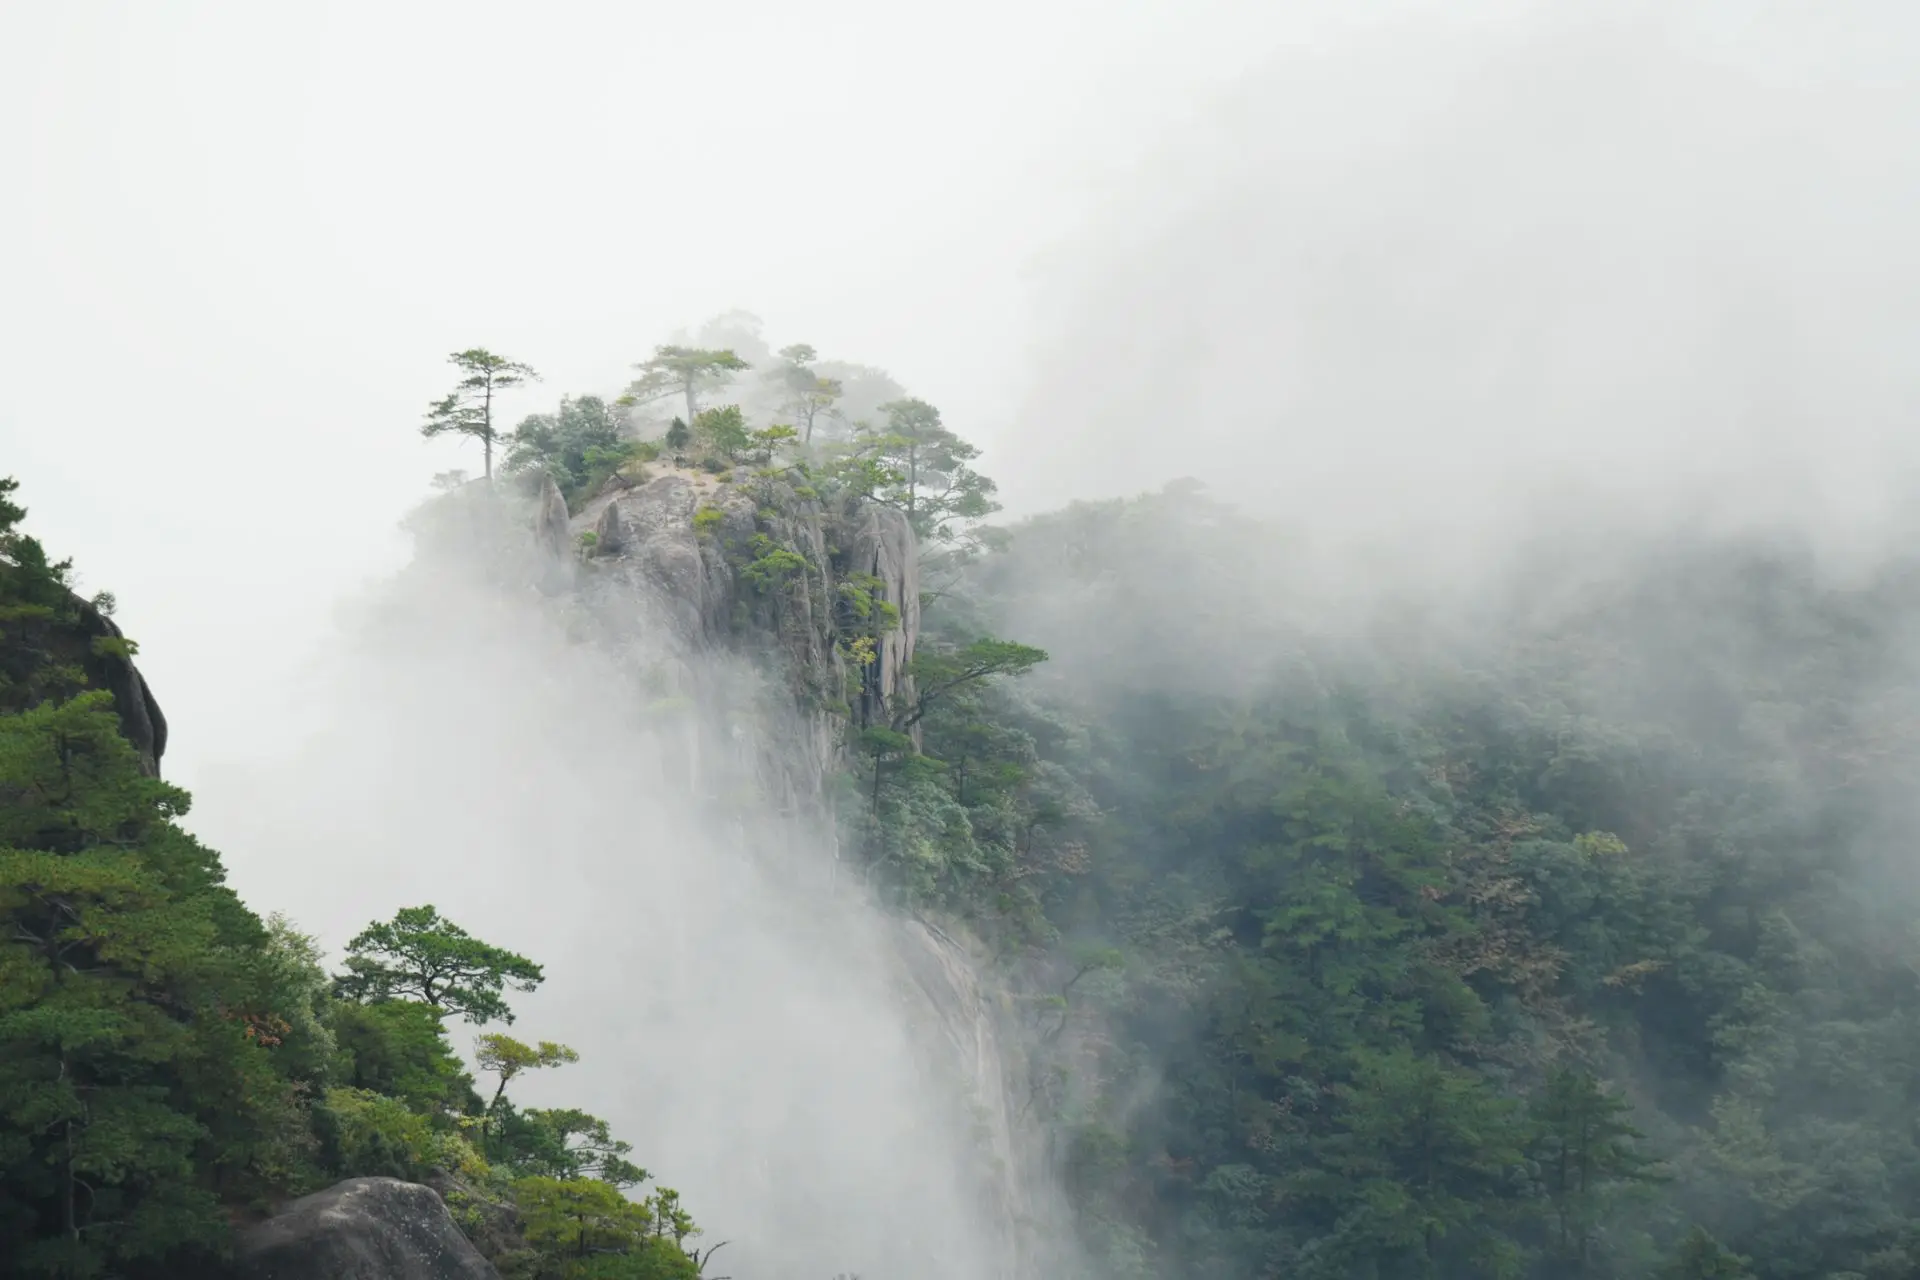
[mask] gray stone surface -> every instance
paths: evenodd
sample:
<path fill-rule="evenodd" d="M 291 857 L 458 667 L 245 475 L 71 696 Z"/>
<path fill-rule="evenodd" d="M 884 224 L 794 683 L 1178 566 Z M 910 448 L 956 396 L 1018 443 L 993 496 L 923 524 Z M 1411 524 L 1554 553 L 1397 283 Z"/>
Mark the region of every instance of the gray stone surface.
<path fill-rule="evenodd" d="M 429 1187 L 390 1178 L 356 1178 L 292 1202 L 271 1218 L 244 1230 L 236 1242 L 236 1272 L 240 1280 L 499 1280 L 498 1273 L 459 1231 L 439 1195 Z"/>

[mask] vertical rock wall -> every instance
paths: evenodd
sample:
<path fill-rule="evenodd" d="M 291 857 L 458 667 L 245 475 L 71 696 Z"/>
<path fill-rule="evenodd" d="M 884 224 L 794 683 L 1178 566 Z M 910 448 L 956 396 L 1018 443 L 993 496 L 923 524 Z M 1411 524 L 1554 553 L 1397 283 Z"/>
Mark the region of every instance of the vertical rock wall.
<path fill-rule="evenodd" d="M 748 492 L 700 473 L 674 469 L 636 486 L 603 494 L 572 517 L 565 540 L 549 532 L 551 504 L 543 500 L 537 520 L 544 554 L 563 558 L 590 531 L 574 583 L 584 630 L 632 657 L 638 678 L 657 702 L 685 712 L 690 779 L 700 794 L 720 797 L 730 785 L 749 778 L 783 834 L 775 841 L 795 856 L 835 859 L 832 785 L 855 727 L 885 723 L 893 699 L 911 696 L 910 668 L 920 627 L 918 545 L 902 513 L 873 503 L 835 511 L 776 482 Z M 1035 1222 L 1050 1220 L 1047 1180 L 1024 1127 L 1015 1082 L 1024 1079 L 1017 1022 L 987 974 L 984 956 L 957 930 L 914 918 L 896 921 L 891 932 L 904 1015 L 928 1053 L 927 1070 L 975 1140 L 979 1193 L 999 1231 L 997 1280 L 1022 1280 L 1042 1273 Z M 848 582 L 867 589 L 898 611 L 897 624 L 876 637 L 874 661 L 851 673 L 841 644 L 840 588 Z M 748 564 L 775 548 L 797 554 L 806 567 L 772 594 L 743 579 Z"/>

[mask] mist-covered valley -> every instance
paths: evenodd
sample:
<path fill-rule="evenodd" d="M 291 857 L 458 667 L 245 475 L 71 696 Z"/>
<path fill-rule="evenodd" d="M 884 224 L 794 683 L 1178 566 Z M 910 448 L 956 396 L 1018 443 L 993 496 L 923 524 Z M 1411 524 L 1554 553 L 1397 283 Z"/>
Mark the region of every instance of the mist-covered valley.
<path fill-rule="evenodd" d="M 1170 69 L 1119 71 L 1097 188 L 1033 185 L 1031 208 L 1077 207 L 1030 261 L 1019 326 L 984 301 L 1014 278 L 960 151 L 937 153 L 971 222 L 835 260 L 857 305 L 770 253 L 641 309 L 603 285 L 529 294 L 509 235 L 500 298 L 334 324 L 344 424 L 306 469 L 236 448 L 222 397 L 150 396 L 180 469 L 126 479 L 54 437 L 35 369 L 0 413 L 9 441 L 0 570 L 0 1271 L 41 1276 L 344 1276 L 330 1243 L 432 1235 L 437 1277 L 1238 1280 L 1243 1277 L 1893 1280 L 1920 1275 L 1920 884 L 1913 858 L 1920 579 L 1913 525 L 1914 23 L 1901 6 L 1485 4 L 1224 8 L 1246 44 L 1209 94 L 1180 99 Z M 434 1191 L 340 1229 L 288 1208 L 373 1178 Z M 1081 86 L 1103 35 L 1053 14 L 1035 32 Z M 857 165 L 845 217 L 915 224 Z M 248 336 L 242 382 L 312 349 Z M 812 175 L 839 171 L 852 133 L 828 131 Z"/>

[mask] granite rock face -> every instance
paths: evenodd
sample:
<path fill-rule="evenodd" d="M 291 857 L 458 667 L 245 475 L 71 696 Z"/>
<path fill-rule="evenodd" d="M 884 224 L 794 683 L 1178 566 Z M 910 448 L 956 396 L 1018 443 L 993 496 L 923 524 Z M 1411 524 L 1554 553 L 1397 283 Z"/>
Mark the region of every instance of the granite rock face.
<path fill-rule="evenodd" d="M 131 659 L 112 652 L 93 652 L 90 642 L 96 638 L 123 639 L 120 627 L 91 604 L 82 602 L 78 624 L 90 643 L 84 662 L 91 686 L 111 690 L 123 732 L 139 753 L 143 771 L 157 777 L 167 741 L 167 722 L 147 683 Z"/>
<path fill-rule="evenodd" d="M 105 690 L 112 695 L 121 730 L 136 751 L 142 772 L 156 777 L 167 744 L 168 724 L 149 686 L 134 663 L 120 627 L 94 603 L 69 591 L 60 602 L 36 615 L 12 619 L 0 633 L 0 685 L 13 691 L 3 709 L 20 712 L 48 693 L 34 693 L 51 667 L 79 670 L 86 690 Z M 68 690 L 68 678 L 60 675 L 46 687 Z M 0 564 L 0 574 L 11 570 Z"/>
<path fill-rule="evenodd" d="M 777 480 L 723 485 L 708 474 L 674 468 L 643 483 L 611 486 L 572 518 L 572 536 L 592 531 L 591 569 L 575 581 L 603 639 L 622 651 L 644 655 L 659 696 L 733 708 L 736 716 L 755 718 L 757 757 L 733 763 L 752 775 L 780 812 L 831 823 L 826 781 L 840 768 L 848 725 L 884 724 L 891 700 L 911 694 L 910 668 L 919 629 L 918 551 L 911 528 L 898 510 L 867 504 L 840 511 Z M 898 623 L 876 639 L 876 659 L 851 679 L 843 648 L 843 585 L 856 584 L 898 611 Z M 753 565 L 769 555 L 790 554 L 796 567 L 776 584 L 754 578 Z M 733 747 L 725 738 L 689 746 L 689 758 L 715 763 Z M 756 688 L 757 706 L 742 697 L 756 679 L 773 682 Z M 750 663 L 715 663 L 716 656 L 749 659 Z"/>
<path fill-rule="evenodd" d="M 919 545 L 905 514 L 884 504 L 826 500 L 777 476 L 728 483 L 692 468 L 657 465 L 648 479 L 618 477 L 560 526 L 556 493 L 530 494 L 513 521 L 528 560 L 515 561 L 515 583 L 540 587 L 565 620 L 569 637 L 611 653 L 633 680 L 635 712 L 671 742 L 666 768 L 722 821 L 733 822 L 744 846 L 801 862 L 821 857 L 838 866 L 836 790 L 859 730 L 885 726 L 914 693 L 911 671 L 920 631 Z M 1050 1224 L 1065 1219 L 1052 1202 L 1052 1179 L 1022 1113 L 1031 1075 L 1019 1013 L 991 959 L 958 922 L 919 918 L 892 923 L 888 974 L 929 1073 L 979 1143 L 977 1181 L 993 1240 L 985 1280 L 1024 1280 L 1065 1273 L 1041 1249 Z M 871 642 L 871 661 L 855 663 L 851 641 Z M 449 522 L 457 539 L 493 536 Z"/>
<path fill-rule="evenodd" d="M 555 594 L 566 589 L 573 577 L 572 537 L 567 504 L 551 475 L 546 475 L 538 496 L 534 527 L 535 542 L 542 560 L 542 572 L 537 584 L 547 593 Z"/>
<path fill-rule="evenodd" d="M 242 1231 L 236 1242 L 235 1271 L 240 1280 L 499 1280 L 498 1274 L 458 1229 L 439 1195 L 428 1187 L 393 1178 L 356 1178 L 292 1202 L 271 1218 Z"/>

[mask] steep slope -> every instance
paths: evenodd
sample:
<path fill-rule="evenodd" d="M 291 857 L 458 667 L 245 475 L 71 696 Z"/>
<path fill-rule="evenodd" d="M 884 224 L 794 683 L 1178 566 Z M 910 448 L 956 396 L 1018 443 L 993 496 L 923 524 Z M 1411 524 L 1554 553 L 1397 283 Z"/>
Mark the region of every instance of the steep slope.
<path fill-rule="evenodd" d="M 631 713 L 676 743 L 663 765 L 741 845 L 799 875 L 848 880 L 837 842 L 852 742 L 913 692 L 911 669 L 919 639 L 919 546 L 903 514 L 877 502 L 824 499 L 802 483 L 763 474 L 746 483 L 724 483 L 703 472 L 661 466 L 641 484 L 614 483 L 571 515 L 550 480 L 521 504 L 488 515 L 495 501 L 477 485 L 440 498 L 415 522 L 429 556 L 435 543 L 469 563 L 485 562 L 500 583 L 531 585 L 573 639 L 612 656 L 626 677 Z M 919 1051 L 924 1094 L 952 1112 L 939 1122 L 970 1135 L 973 1166 L 964 1176 L 991 1232 L 992 1275 L 1008 1280 L 1057 1273 L 1058 1216 L 1038 1146 L 1023 1129 L 1020 1101 L 1029 1071 L 1020 1051 L 1021 1029 L 982 949 L 958 923 L 921 914 L 896 918 L 885 927 L 896 1015 Z M 501 514 L 524 532 L 503 537 Z"/>
<path fill-rule="evenodd" d="M 888 701 L 906 690 L 918 629 L 917 547 L 911 530 L 899 512 L 867 502 L 833 509 L 780 480 L 763 480 L 752 488 L 718 483 L 703 473 L 670 468 L 641 486 L 615 489 L 588 504 L 568 524 L 570 546 L 590 535 L 576 587 L 604 642 L 626 646 L 642 635 L 656 646 L 651 678 L 659 695 L 726 703 L 737 695 L 711 677 L 716 653 L 746 657 L 785 690 L 784 704 L 762 704 L 767 728 L 751 770 L 779 812 L 811 821 L 831 821 L 828 779 L 841 767 L 848 729 L 873 722 Z M 846 591 L 858 578 L 862 595 L 891 609 L 898 620 L 874 633 L 874 661 L 849 667 L 846 644 L 855 630 Z M 548 480 L 542 511 L 557 494 Z M 541 543 L 557 556 L 554 539 L 543 535 Z"/>
<path fill-rule="evenodd" d="M 20 711 L 53 697 L 66 696 L 84 687 L 111 691 L 122 729 L 138 753 L 143 772 L 156 777 L 167 742 L 167 722 L 150 688 L 132 659 L 136 649 L 99 602 L 83 599 L 66 586 L 64 567 L 36 564 L 32 555 L 11 564 L 0 558 L 0 710 Z"/>

